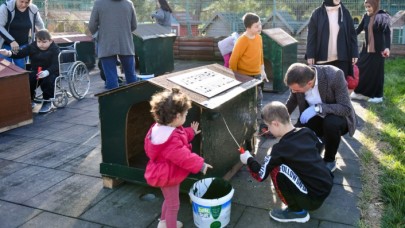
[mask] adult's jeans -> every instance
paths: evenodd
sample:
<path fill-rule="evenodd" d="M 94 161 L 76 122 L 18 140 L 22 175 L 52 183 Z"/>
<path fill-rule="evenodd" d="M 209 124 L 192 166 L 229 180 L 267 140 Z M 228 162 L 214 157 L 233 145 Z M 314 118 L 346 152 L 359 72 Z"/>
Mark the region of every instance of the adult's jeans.
<path fill-rule="evenodd" d="M 0 54 L 0 58 L 3 58 L 9 61 L 10 62 L 14 63 L 15 65 L 23 69 L 26 69 L 26 58 L 14 59 L 13 59 L 9 57 L 4 56 Z M 7 50 L 11 50 L 11 46 L 4 44 L 2 48 Z M 22 45 L 24 46 L 20 46 L 20 50 L 21 49 L 27 46 L 28 45 Z"/>
<path fill-rule="evenodd" d="M 114 56 L 104 57 L 100 58 L 106 79 L 106 88 L 109 89 L 119 88 L 118 79 L 118 75 L 116 65 L 117 60 L 117 56 L 115 54 Z M 138 81 L 135 72 L 135 59 L 133 55 L 118 55 L 119 60 L 120 59 L 125 75 L 127 84 Z"/>

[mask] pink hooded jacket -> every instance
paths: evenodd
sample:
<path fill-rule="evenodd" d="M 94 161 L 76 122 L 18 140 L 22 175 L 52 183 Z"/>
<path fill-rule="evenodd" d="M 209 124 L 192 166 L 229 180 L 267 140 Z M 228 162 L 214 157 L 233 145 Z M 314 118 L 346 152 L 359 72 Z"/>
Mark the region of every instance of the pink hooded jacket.
<path fill-rule="evenodd" d="M 155 187 L 160 187 L 180 184 L 190 173 L 198 173 L 202 168 L 204 164 L 204 159 L 195 153 L 192 152 L 192 147 L 190 143 L 194 137 L 194 131 L 191 127 L 185 128 L 181 126 L 176 128 L 169 137 L 166 142 L 156 145 L 151 142 L 151 131 L 154 125 L 149 130 L 145 138 L 144 148 L 147 155 L 150 159 L 147 164 L 144 176 L 148 184 Z"/>

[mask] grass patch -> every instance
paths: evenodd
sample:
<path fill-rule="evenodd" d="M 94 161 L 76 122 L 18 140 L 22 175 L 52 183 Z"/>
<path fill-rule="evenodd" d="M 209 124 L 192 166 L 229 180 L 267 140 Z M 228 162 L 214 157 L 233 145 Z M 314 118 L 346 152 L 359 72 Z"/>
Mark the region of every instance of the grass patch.
<path fill-rule="evenodd" d="M 370 196 L 370 190 L 366 183 L 365 187 L 362 191 L 360 206 L 362 210 L 366 210 L 365 203 L 372 198 L 377 198 L 382 200 L 383 204 L 383 211 L 380 224 L 365 224 L 365 221 L 360 221 L 361 227 L 375 226 L 388 227 L 405 227 L 405 59 L 386 60 L 385 70 L 384 102 L 381 104 L 370 104 L 365 119 L 367 123 L 365 127 L 365 139 L 370 141 L 363 144 L 367 147 L 362 149 L 364 153 L 362 160 L 363 166 L 367 166 L 371 163 L 376 162 L 379 169 L 378 180 L 381 192 L 379 191 L 380 196 Z M 370 153 L 374 155 L 374 159 L 370 159 Z"/>

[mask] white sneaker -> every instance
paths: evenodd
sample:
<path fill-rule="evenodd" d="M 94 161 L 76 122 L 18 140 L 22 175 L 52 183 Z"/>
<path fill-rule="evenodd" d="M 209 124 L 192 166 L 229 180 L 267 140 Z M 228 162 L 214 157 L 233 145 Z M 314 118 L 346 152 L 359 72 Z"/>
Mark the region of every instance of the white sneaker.
<path fill-rule="evenodd" d="M 164 220 L 160 220 L 158 224 L 157 228 L 164 228 L 168 227 L 166 225 L 166 221 Z M 177 225 L 176 223 L 177 228 L 181 228 L 183 227 L 183 223 L 179 221 L 177 221 Z"/>
<path fill-rule="evenodd" d="M 368 99 L 368 102 L 373 103 L 379 103 L 383 102 L 383 98 L 381 97 L 376 97 Z"/>
<path fill-rule="evenodd" d="M 369 97 L 365 96 L 361 94 L 357 94 L 354 92 L 352 92 L 350 96 L 351 99 L 360 100 L 369 100 Z"/>

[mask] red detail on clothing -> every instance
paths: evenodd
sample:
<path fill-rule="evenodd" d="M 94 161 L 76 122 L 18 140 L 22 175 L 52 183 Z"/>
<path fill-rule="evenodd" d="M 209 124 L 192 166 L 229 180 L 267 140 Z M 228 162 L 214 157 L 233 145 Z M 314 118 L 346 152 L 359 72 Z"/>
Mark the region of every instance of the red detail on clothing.
<path fill-rule="evenodd" d="M 42 67 L 38 67 L 37 72 L 36 80 L 39 80 L 39 78 L 38 74 L 42 71 Z"/>
<path fill-rule="evenodd" d="M 231 53 L 223 55 L 224 62 L 224 66 L 228 68 L 229 68 L 229 62 L 231 55 Z"/>
<path fill-rule="evenodd" d="M 263 180 L 260 176 L 259 173 L 253 172 L 250 168 L 249 166 L 248 169 L 250 173 L 253 178 L 260 182 L 264 181 Z"/>
<path fill-rule="evenodd" d="M 185 128 L 181 126 L 176 128 L 169 137 L 166 142 L 156 145 L 151 142 L 151 133 L 154 125 L 152 125 L 145 138 L 144 147 L 146 154 L 150 159 L 147 164 L 144 176 L 148 184 L 155 187 L 160 187 L 174 185 L 181 183 L 190 173 L 198 173 L 204 165 L 204 159 L 195 153 L 192 152 L 192 147 L 190 143 L 194 137 L 194 131 L 191 127 Z"/>
<path fill-rule="evenodd" d="M 273 170 L 272 170 L 270 174 L 273 184 L 275 188 L 276 192 L 283 203 L 288 206 L 288 204 L 283 195 L 282 196 L 282 192 L 279 189 L 277 180 L 277 176 L 280 170 L 280 166 L 275 167 Z"/>
<path fill-rule="evenodd" d="M 354 76 L 348 75 L 350 76 L 346 76 L 346 80 L 348 85 L 348 89 L 353 90 L 358 86 L 359 80 L 359 67 L 358 69 L 357 65 L 353 65 L 353 72 Z"/>

